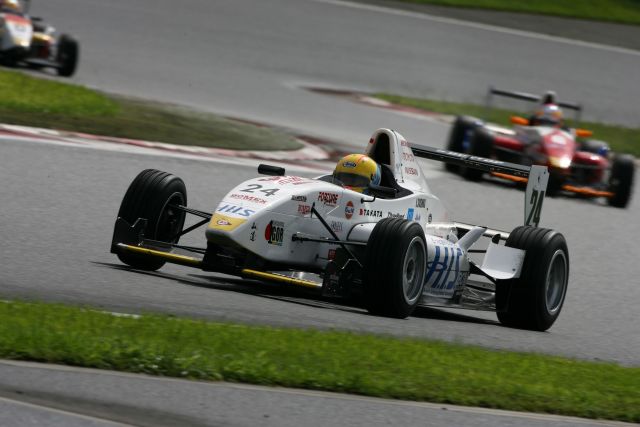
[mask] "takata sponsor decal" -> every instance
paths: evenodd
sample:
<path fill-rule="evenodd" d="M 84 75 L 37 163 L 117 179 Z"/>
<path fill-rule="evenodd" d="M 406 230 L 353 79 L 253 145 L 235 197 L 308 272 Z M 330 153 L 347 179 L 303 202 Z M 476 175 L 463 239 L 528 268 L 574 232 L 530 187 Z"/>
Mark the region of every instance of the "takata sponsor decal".
<path fill-rule="evenodd" d="M 303 195 L 293 195 L 292 197 L 291 195 L 291 200 L 294 201 L 303 202 L 307 202 L 307 197 Z"/>
<path fill-rule="evenodd" d="M 237 215 L 241 217 L 246 217 L 250 216 L 255 213 L 255 210 L 245 208 L 231 204 L 224 204 L 219 206 L 216 212 L 220 212 Z"/>
<path fill-rule="evenodd" d="M 338 221 L 331 221 L 330 226 L 333 231 L 337 233 L 341 233 L 343 230 L 343 223 Z"/>
<path fill-rule="evenodd" d="M 351 161 L 345 161 L 347 162 L 343 162 L 343 167 L 348 168 L 354 168 L 356 167 L 356 163 Z"/>
<path fill-rule="evenodd" d="M 404 218 L 404 214 L 400 213 L 398 213 L 388 212 L 387 217 L 390 218 Z"/>
<path fill-rule="evenodd" d="M 298 207 L 298 213 L 302 214 L 303 215 L 307 215 L 311 213 L 311 206 L 309 205 L 303 204 L 299 204 Z"/>
<path fill-rule="evenodd" d="M 218 213 L 214 213 L 209 224 L 210 229 L 226 231 L 231 231 L 235 229 L 242 224 L 246 222 L 246 219 L 237 218 L 224 215 Z"/>
<path fill-rule="evenodd" d="M 240 194 L 232 194 L 228 197 L 230 198 L 242 200 L 253 203 L 262 204 L 266 204 L 267 202 L 266 200 L 255 196 Z"/>
<path fill-rule="evenodd" d="M 265 238 L 268 244 L 276 245 L 278 246 L 282 246 L 284 235 L 284 223 L 277 221 L 270 221 L 265 229 Z"/>
<path fill-rule="evenodd" d="M 412 221 L 414 216 L 414 208 L 409 208 L 407 214 L 407 220 Z"/>
<path fill-rule="evenodd" d="M 362 216 L 375 217 L 382 218 L 382 211 L 380 210 L 371 210 L 363 208 L 359 208 L 359 215 Z"/>
<path fill-rule="evenodd" d="M 426 206 L 426 199 L 422 198 L 417 198 L 415 203 L 415 207 L 418 208 L 425 208 Z"/>
<path fill-rule="evenodd" d="M 456 247 L 436 246 L 434 260 L 428 264 L 427 279 L 427 286 L 431 287 L 431 292 L 436 294 L 449 295 L 462 285 L 466 277 L 465 273 L 460 272 L 460 265 L 461 259 L 464 255 L 461 249 Z"/>
<path fill-rule="evenodd" d="M 335 193 L 323 192 L 319 192 L 318 197 L 318 201 L 323 203 L 324 205 L 329 206 L 335 206 L 337 203 L 339 195 Z"/>
<path fill-rule="evenodd" d="M 346 219 L 351 219 L 354 213 L 355 209 L 353 203 L 350 201 L 348 201 L 345 208 L 345 215 Z"/>
<path fill-rule="evenodd" d="M 405 167 L 405 173 L 407 173 L 409 175 L 413 175 L 418 176 L 418 171 L 416 168 L 410 167 Z"/>

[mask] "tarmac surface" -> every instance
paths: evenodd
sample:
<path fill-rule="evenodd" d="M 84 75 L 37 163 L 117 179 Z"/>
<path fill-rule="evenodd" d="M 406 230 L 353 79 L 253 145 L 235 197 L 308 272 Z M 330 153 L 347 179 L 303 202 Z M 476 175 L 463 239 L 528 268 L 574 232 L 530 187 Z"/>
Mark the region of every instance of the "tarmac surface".
<path fill-rule="evenodd" d="M 270 123 L 361 150 L 374 128 L 394 127 L 411 140 L 441 147 L 449 129 L 443 124 L 305 91 L 302 86 L 331 87 L 478 102 L 489 84 L 538 93 L 552 87 L 565 99 L 585 103 L 588 118 L 638 125 L 637 106 L 640 53 L 626 48 L 601 46 L 602 40 L 575 42 L 553 36 L 542 36 L 459 21 L 446 17 L 329 0 L 218 1 L 188 0 L 183 2 L 153 1 L 52 0 L 34 3 L 33 12 L 52 21 L 61 31 L 74 33 L 82 42 L 82 57 L 76 81 L 110 91 L 189 105 L 235 117 Z M 7 140 L 0 143 L 1 248 L 0 295 L 92 305 L 123 312 L 159 311 L 212 319 L 287 326 L 346 329 L 355 331 L 441 339 L 509 350 L 534 351 L 638 366 L 640 352 L 638 271 L 636 256 L 638 186 L 629 209 L 618 210 L 585 200 L 559 198 L 546 200 L 541 224 L 564 232 L 570 245 L 571 280 L 566 304 L 557 323 L 546 334 L 501 328 L 491 313 L 424 310 L 404 321 L 372 317 L 355 308 L 319 300 L 305 293 L 170 266 L 153 275 L 124 269 L 108 251 L 113 224 L 120 200 L 132 177 L 148 166 L 176 173 L 186 180 L 191 207 L 213 209 L 231 182 L 255 176 L 255 169 L 232 163 L 212 163 L 188 159 Z M 445 201 L 457 219 L 510 230 L 521 222 L 523 192 L 498 184 L 470 184 L 434 166 L 427 171 L 431 186 Z M 180 416 L 236 409 L 227 419 L 205 416 L 219 425 L 255 425 L 259 411 L 270 395 L 237 392 L 235 407 L 225 400 L 208 400 L 197 408 L 189 407 L 193 393 L 172 386 L 171 397 L 186 406 L 175 410 Z M 0 414 L 22 414 L 26 424 L 41 422 L 40 416 L 62 416 L 62 425 L 107 425 L 112 419 L 70 421 L 73 415 L 58 413 L 54 415 L 13 402 L 5 394 Z M 271 401 L 272 415 L 322 426 L 331 411 L 310 408 L 311 419 L 294 418 L 290 406 Z M 426 417 L 436 425 L 474 425 L 481 417 L 474 413 L 441 419 L 431 412 Z M 166 384 L 160 383 L 130 399 L 134 407 L 149 408 L 147 398 L 166 391 Z M 370 419 L 369 425 L 412 423 L 422 409 L 402 417 Z M 98 400 L 107 403 L 119 398 L 130 385 L 112 384 Z M 539 425 L 530 420 L 489 419 L 486 425 Z M 371 415 L 391 413 L 383 406 L 361 409 Z M 103 379 L 94 373 L 84 381 L 96 389 Z M 67 391 L 52 389 L 57 397 L 75 389 L 71 381 Z M 304 414 L 308 403 L 300 402 L 294 407 Z M 201 236 L 196 233 L 190 243 L 201 244 Z M 55 375 L 39 373 L 43 382 Z M 6 390 L 8 376 L 0 376 Z"/>

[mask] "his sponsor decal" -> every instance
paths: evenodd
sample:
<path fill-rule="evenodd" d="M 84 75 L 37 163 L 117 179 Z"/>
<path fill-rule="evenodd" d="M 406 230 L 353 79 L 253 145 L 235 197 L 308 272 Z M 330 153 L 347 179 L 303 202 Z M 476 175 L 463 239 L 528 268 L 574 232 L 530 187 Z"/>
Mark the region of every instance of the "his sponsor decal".
<path fill-rule="evenodd" d="M 318 201 L 321 202 L 326 206 L 336 206 L 338 199 L 339 195 L 335 193 L 325 192 L 319 192 L 318 197 Z"/>
<path fill-rule="evenodd" d="M 246 222 L 246 219 L 236 218 L 238 217 L 232 217 L 217 213 L 214 213 L 209 224 L 210 229 L 226 231 L 231 231 L 235 229 L 242 224 Z"/>
<path fill-rule="evenodd" d="M 298 207 L 298 213 L 299 213 L 304 216 L 305 215 L 307 215 L 311 213 L 311 206 L 309 205 L 303 204 L 299 204 Z"/>
<path fill-rule="evenodd" d="M 389 212 L 388 213 L 387 217 L 390 218 L 404 218 L 404 214 L 399 213 L 395 213 Z"/>
<path fill-rule="evenodd" d="M 415 207 L 418 208 L 425 208 L 426 206 L 426 199 L 422 198 L 417 198 L 416 200 Z"/>
<path fill-rule="evenodd" d="M 359 215 L 362 216 L 375 217 L 382 218 L 382 211 L 380 210 L 371 210 L 363 208 L 359 208 Z"/>
<path fill-rule="evenodd" d="M 347 161 L 345 162 L 343 162 L 343 167 L 348 168 L 354 168 L 356 167 L 356 163 L 355 162 Z"/>
<path fill-rule="evenodd" d="M 343 230 L 343 223 L 338 221 L 331 221 L 331 223 L 330 225 L 332 230 L 337 233 L 341 233 Z"/>
<path fill-rule="evenodd" d="M 409 208 L 407 214 L 407 220 L 412 221 L 414 216 L 414 208 Z"/>
<path fill-rule="evenodd" d="M 276 245 L 278 246 L 282 246 L 284 235 L 284 223 L 277 221 L 270 221 L 265 229 L 265 238 L 268 244 Z"/>
<path fill-rule="evenodd" d="M 303 195 L 293 195 L 292 197 L 291 195 L 291 200 L 294 201 L 303 202 L 307 202 L 307 197 Z"/>
<path fill-rule="evenodd" d="M 257 227 L 255 222 L 254 221 L 251 227 L 250 237 L 249 238 L 251 242 L 255 241 L 255 238 Z"/>
<path fill-rule="evenodd" d="M 434 258 L 432 262 L 428 263 L 427 280 L 427 286 L 431 287 L 431 292 L 443 295 L 450 295 L 463 284 L 466 279 L 467 274 L 460 271 L 460 262 L 463 255 L 461 248 L 441 246 L 436 245 Z"/>
<path fill-rule="evenodd" d="M 405 167 L 405 173 L 409 174 L 407 175 L 412 175 L 417 176 L 418 174 L 418 172 L 416 168 L 410 167 Z"/>
<path fill-rule="evenodd" d="M 238 194 L 234 193 L 229 196 L 230 198 L 242 200 L 252 203 L 262 204 L 266 204 L 267 202 L 266 200 L 255 196 L 248 195 L 242 194 Z"/>
<path fill-rule="evenodd" d="M 218 207 L 217 212 L 221 212 L 236 215 L 242 217 L 248 217 L 255 213 L 255 210 L 245 208 L 231 204 L 222 204 Z"/>
<path fill-rule="evenodd" d="M 348 201 L 345 208 L 345 216 L 347 220 L 351 219 L 354 213 L 354 206 L 352 202 L 353 201 Z"/>

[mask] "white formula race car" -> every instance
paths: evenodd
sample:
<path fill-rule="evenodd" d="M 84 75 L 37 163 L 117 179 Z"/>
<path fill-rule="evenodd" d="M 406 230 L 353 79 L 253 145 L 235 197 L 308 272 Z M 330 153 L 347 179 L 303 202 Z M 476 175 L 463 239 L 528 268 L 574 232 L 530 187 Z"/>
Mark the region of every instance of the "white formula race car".
<path fill-rule="evenodd" d="M 115 225 L 111 249 L 125 264 L 137 269 L 156 270 L 167 262 L 248 278 L 314 288 L 326 297 L 344 297 L 359 301 L 370 313 L 404 319 L 418 306 L 454 307 L 496 311 L 500 322 L 510 326 L 542 331 L 548 329 L 558 317 L 564 302 L 569 278 L 569 257 L 565 238 L 559 232 L 537 227 L 548 178 L 547 167 L 518 165 L 409 143 L 396 131 L 382 128 L 373 134 L 364 152 L 382 166 L 381 185 L 371 185 L 367 194 L 351 191 L 329 174 L 312 179 L 286 175 L 283 168 L 261 164 L 257 170 L 265 176 L 246 181 L 233 188 L 222 200 L 212 214 L 187 207 L 187 195 L 184 182 L 174 175 L 156 170 L 145 170 L 134 179 L 124 196 Z M 416 157 L 425 157 L 457 165 L 527 177 L 529 181 L 525 195 L 525 225 L 508 232 L 451 221 L 440 200 L 430 191 Z M 206 224 L 206 248 L 178 245 L 180 236 Z M 186 213 L 201 217 L 200 221 L 184 229 Z M 474 246 L 483 236 L 491 240 L 487 244 Z M 190 256 L 176 252 L 188 251 L 201 256 Z M 475 262 L 470 255 L 475 253 L 483 261 Z"/>

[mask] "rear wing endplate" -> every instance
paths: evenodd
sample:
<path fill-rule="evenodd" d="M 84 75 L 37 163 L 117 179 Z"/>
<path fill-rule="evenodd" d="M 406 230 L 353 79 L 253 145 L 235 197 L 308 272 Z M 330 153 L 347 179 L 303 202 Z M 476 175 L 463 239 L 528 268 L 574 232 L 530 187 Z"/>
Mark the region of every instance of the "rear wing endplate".
<path fill-rule="evenodd" d="M 525 196 L 524 223 L 526 225 L 538 226 L 541 214 L 542 206 L 546 192 L 549 174 L 546 166 L 525 166 L 493 159 L 484 158 L 467 154 L 410 143 L 410 147 L 415 156 L 443 162 L 450 164 L 477 169 L 489 173 L 494 172 L 527 178 L 528 180 Z"/>

